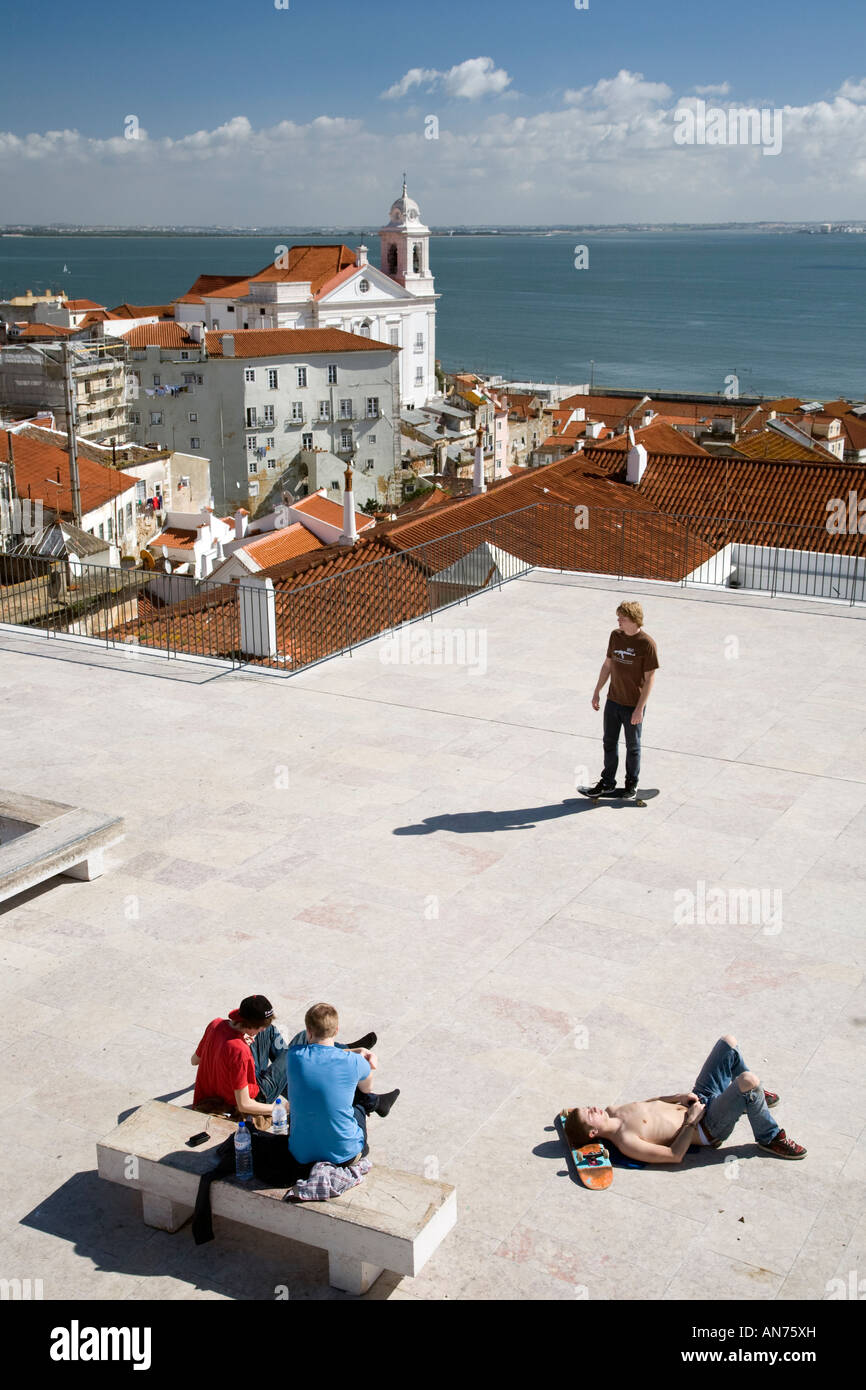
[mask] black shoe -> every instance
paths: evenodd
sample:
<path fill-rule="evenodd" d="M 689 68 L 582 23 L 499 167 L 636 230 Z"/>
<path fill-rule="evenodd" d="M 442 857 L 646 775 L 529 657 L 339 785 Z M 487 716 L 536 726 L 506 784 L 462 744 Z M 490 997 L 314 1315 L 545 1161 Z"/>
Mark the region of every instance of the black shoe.
<path fill-rule="evenodd" d="M 614 790 L 614 785 L 606 783 L 600 779 L 595 786 L 581 789 L 589 796 L 601 796 Z"/>
<path fill-rule="evenodd" d="M 637 797 L 637 785 L 626 783 L 623 794 L 623 800 L 635 800 Z"/>
<path fill-rule="evenodd" d="M 377 1041 L 377 1033 L 371 1032 L 351 1044 L 342 1045 L 349 1050 L 361 1048 L 372 1049 L 375 1045 Z"/>
<path fill-rule="evenodd" d="M 383 1118 L 387 1117 L 390 1111 L 400 1094 L 400 1090 L 396 1089 L 392 1092 L 377 1096 L 375 1105 L 372 1112 Z"/>

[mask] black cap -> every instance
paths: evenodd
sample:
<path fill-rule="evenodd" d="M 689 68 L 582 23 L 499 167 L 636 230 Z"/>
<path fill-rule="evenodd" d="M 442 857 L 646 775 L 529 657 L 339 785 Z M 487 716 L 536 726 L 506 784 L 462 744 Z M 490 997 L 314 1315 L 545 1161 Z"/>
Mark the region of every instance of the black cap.
<path fill-rule="evenodd" d="M 264 1023 L 273 1017 L 275 1012 L 270 1002 L 264 995 L 251 995 L 242 1000 L 238 1010 L 240 1017 L 249 1022 Z"/>

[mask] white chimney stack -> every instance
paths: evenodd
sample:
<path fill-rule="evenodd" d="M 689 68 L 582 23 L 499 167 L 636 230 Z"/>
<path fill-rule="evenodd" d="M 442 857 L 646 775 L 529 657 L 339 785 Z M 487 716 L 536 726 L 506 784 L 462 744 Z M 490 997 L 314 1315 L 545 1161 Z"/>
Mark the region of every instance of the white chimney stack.
<path fill-rule="evenodd" d="M 249 523 L 249 514 L 244 508 L 238 508 L 234 515 L 235 533 L 236 540 L 241 540 L 246 536 Z"/>
<path fill-rule="evenodd" d="M 366 267 L 368 264 L 368 248 L 363 244 L 359 246 L 357 255 L 358 257 L 357 263 L 359 267 Z"/>
<path fill-rule="evenodd" d="M 222 352 L 224 357 L 235 357 L 235 342 L 234 335 L 230 334 L 222 334 Z"/>
<path fill-rule="evenodd" d="M 339 538 L 339 544 L 354 545 L 358 537 L 355 515 L 355 508 L 352 487 L 352 472 L 351 465 L 347 465 L 344 475 L 344 481 L 345 485 L 343 501 L 343 530 Z"/>
<path fill-rule="evenodd" d="M 630 446 L 627 456 L 627 482 L 636 486 L 640 483 L 647 465 L 647 450 L 643 444 L 635 444 L 633 431 L 629 429 Z"/>
<path fill-rule="evenodd" d="M 476 431 L 476 446 L 474 459 L 473 480 L 472 495 L 486 492 L 486 486 L 484 475 L 483 430 L 483 425 Z"/>

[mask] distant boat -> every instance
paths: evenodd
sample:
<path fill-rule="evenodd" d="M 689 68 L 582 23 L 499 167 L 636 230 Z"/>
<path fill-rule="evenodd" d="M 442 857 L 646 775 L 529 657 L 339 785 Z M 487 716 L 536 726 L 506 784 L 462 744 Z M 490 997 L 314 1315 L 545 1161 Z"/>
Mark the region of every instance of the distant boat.
<path fill-rule="evenodd" d="M 69 273 L 69 269 L 67 265 L 65 264 L 64 263 L 63 269 L 63 273 Z"/>

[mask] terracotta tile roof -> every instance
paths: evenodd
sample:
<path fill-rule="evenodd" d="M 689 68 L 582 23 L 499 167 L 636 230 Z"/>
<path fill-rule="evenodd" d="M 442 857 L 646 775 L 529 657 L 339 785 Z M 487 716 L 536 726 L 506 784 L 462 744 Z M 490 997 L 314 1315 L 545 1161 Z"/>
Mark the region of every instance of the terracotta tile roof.
<path fill-rule="evenodd" d="M 21 339 L 53 339 L 67 337 L 74 335 L 80 332 L 81 327 L 71 327 L 34 323 L 23 326 L 17 336 Z"/>
<path fill-rule="evenodd" d="M 708 456 L 704 459 L 650 457 L 638 492 L 664 513 L 674 516 L 711 519 L 697 528 L 705 539 L 718 548 L 731 540 L 760 545 L 787 545 L 802 549 L 848 553 L 862 549 L 863 537 L 831 534 L 826 528 L 829 501 L 834 498 L 846 499 L 852 489 L 861 497 L 866 496 L 866 466 L 832 462 L 755 461 Z"/>
<path fill-rule="evenodd" d="M 166 527 L 147 542 L 147 548 L 159 551 L 163 547 L 170 549 L 193 549 L 196 541 L 199 537 L 199 530 L 174 527 Z"/>
<path fill-rule="evenodd" d="M 707 451 L 689 436 L 677 430 L 663 420 L 653 421 L 647 426 L 641 429 L 633 429 L 635 443 L 644 445 L 649 453 L 672 454 L 684 456 L 707 457 Z M 618 453 L 625 455 L 630 447 L 627 432 L 592 446 L 594 454 Z"/>
<path fill-rule="evenodd" d="M 125 302 L 123 304 L 113 307 L 111 311 L 112 317 L 132 319 L 147 317 L 173 318 L 173 304 L 136 306 Z"/>
<path fill-rule="evenodd" d="M 444 489 L 437 485 L 427 491 L 419 497 L 412 498 L 395 509 L 399 516 L 426 510 L 439 505 L 443 502 L 451 500 L 450 494 Z"/>
<path fill-rule="evenodd" d="M 711 551 L 694 537 L 687 539 L 684 527 L 659 513 L 653 502 L 633 487 L 609 481 L 580 453 L 500 480 L 485 493 L 453 500 L 417 517 L 381 523 L 375 531 L 420 558 L 436 574 L 449 567 L 486 539 L 533 565 L 608 573 L 623 561 L 627 573 L 660 579 L 677 579 L 709 558 Z M 592 521 L 585 530 L 573 527 L 574 506 L 588 507 Z M 534 515 L 528 509 L 538 503 L 548 511 Z M 641 513 L 640 523 L 629 523 L 630 515 Z"/>
<path fill-rule="evenodd" d="M 299 522 L 263 536 L 251 538 L 242 548 L 263 570 L 271 568 L 297 556 L 322 549 L 326 544 Z"/>
<path fill-rule="evenodd" d="M 159 346 L 165 348 L 179 348 L 200 347 L 199 343 L 189 335 L 181 324 L 172 321 L 138 326 L 125 332 L 120 335 L 131 348 L 143 348 L 149 346 Z"/>
<path fill-rule="evenodd" d="M 204 303 L 205 297 L 209 298 L 228 288 L 244 286 L 243 295 L 239 293 L 237 297 L 242 297 L 248 293 L 248 280 L 241 276 L 233 275 L 199 275 L 187 293 L 177 297 L 173 303 Z"/>
<path fill-rule="evenodd" d="M 338 502 L 317 492 L 292 504 L 294 509 L 342 529 L 343 523 L 343 508 L 342 501 Z M 374 525 L 373 519 L 366 514 L 355 511 L 356 526 L 359 532 Z"/>
<path fill-rule="evenodd" d="M 738 454 L 752 460 L 830 460 L 836 457 L 813 440 L 812 444 L 800 443 L 777 430 L 768 429 L 757 433 L 752 433 L 741 439 L 734 446 Z"/>
<path fill-rule="evenodd" d="M 312 294 L 317 297 L 329 288 L 329 284 L 347 270 L 351 273 L 358 269 L 356 253 L 343 244 L 317 246 L 301 245 L 290 247 L 288 253 L 288 265 L 284 268 L 279 268 L 271 262 L 250 278 L 250 283 L 299 283 L 310 282 Z"/>
<path fill-rule="evenodd" d="M 223 357 L 223 337 L 234 336 L 236 358 L 280 356 L 304 356 L 327 352 L 332 353 L 351 351 L 386 351 L 397 353 L 401 350 L 395 346 L 333 328 L 312 329 L 242 330 L 210 331 L 206 333 L 207 352 L 210 357 Z"/>
<path fill-rule="evenodd" d="M 21 498 L 41 499 L 48 508 L 67 517 L 72 518 L 72 499 L 69 475 L 69 457 L 66 451 L 58 447 L 24 435 L 14 435 L 12 444 L 17 489 Z M 78 458 L 78 466 L 82 513 L 86 514 L 136 486 L 137 478 L 94 462 L 81 453 Z M 5 431 L 0 433 L 0 461 L 8 461 L 8 439 Z"/>
<path fill-rule="evenodd" d="M 110 314 L 107 310 L 101 309 L 88 312 L 81 321 L 80 327 L 84 327 L 111 320 L 114 316 Z"/>
<path fill-rule="evenodd" d="M 840 421 L 844 435 L 846 436 L 849 449 L 858 451 L 866 449 L 866 420 L 851 414 L 841 417 Z"/>
<path fill-rule="evenodd" d="M 85 298 L 82 299 L 66 300 L 64 306 L 68 310 L 74 312 L 80 312 L 90 310 L 96 310 L 105 309 L 105 306 Z"/>

